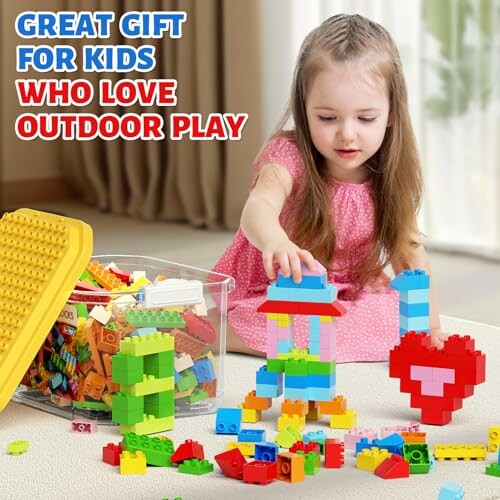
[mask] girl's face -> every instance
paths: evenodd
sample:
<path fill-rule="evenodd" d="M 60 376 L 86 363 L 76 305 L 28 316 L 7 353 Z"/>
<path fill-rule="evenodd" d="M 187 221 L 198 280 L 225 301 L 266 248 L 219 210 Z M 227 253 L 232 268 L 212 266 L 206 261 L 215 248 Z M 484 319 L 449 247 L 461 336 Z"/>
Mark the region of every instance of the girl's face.
<path fill-rule="evenodd" d="M 384 81 L 366 72 L 359 63 L 345 62 L 334 62 L 315 76 L 306 99 L 306 110 L 309 129 L 314 145 L 326 161 L 330 174 L 340 181 L 360 183 L 365 181 L 368 173 L 365 162 L 377 152 L 383 141 L 386 130 L 389 124 L 390 107 L 388 91 Z"/>

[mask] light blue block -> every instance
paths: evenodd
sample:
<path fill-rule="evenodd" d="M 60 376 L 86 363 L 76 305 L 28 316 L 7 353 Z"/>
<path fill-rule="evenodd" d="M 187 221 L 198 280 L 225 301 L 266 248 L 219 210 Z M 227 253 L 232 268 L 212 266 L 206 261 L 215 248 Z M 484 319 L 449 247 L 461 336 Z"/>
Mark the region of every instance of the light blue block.
<path fill-rule="evenodd" d="M 156 333 L 157 329 L 154 327 L 142 327 L 137 329 L 130 333 L 130 337 L 148 335 L 152 333 Z"/>
<path fill-rule="evenodd" d="M 286 399 L 297 400 L 307 401 L 309 400 L 308 393 L 308 389 L 299 389 L 295 388 L 285 387 L 284 392 L 284 398 Z"/>
<path fill-rule="evenodd" d="M 312 387 L 308 387 L 309 400 L 314 401 L 329 401 L 335 396 L 336 390 L 334 386 L 328 388 Z"/>
<path fill-rule="evenodd" d="M 418 269 L 412 271 L 408 270 L 405 270 L 397 275 L 390 283 L 390 287 L 397 290 L 402 291 L 421 289 L 429 289 L 430 285 L 430 277 L 425 271 Z"/>
<path fill-rule="evenodd" d="M 409 304 L 399 301 L 399 311 L 400 315 L 407 317 L 411 317 L 428 316 L 429 314 L 429 303 Z"/>
<path fill-rule="evenodd" d="M 238 442 L 254 442 L 256 443 L 261 442 L 265 442 L 266 438 L 266 431 L 263 429 L 241 429 L 238 435 Z"/>
<path fill-rule="evenodd" d="M 439 493 L 438 500 L 461 500 L 464 496 L 464 491 L 462 486 L 454 483 L 445 483 L 441 488 Z"/>
<path fill-rule="evenodd" d="M 400 291 L 399 296 L 400 301 L 409 304 L 424 303 L 430 301 L 430 293 L 429 289 L 422 289 L 418 290 Z"/>
<path fill-rule="evenodd" d="M 402 328 L 400 328 L 399 333 L 400 333 L 400 337 L 406 335 L 406 332 L 407 334 L 409 330 Z M 423 330 L 416 332 L 419 333 L 423 333 L 430 334 L 430 330 L 428 329 L 424 330 Z"/>
<path fill-rule="evenodd" d="M 429 329 L 429 316 L 415 317 L 408 318 L 404 316 L 400 315 L 400 328 L 406 329 L 408 331 L 421 331 Z"/>
<path fill-rule="evenodd" d="M 303 435 L 303 442 L 306 444 L 310 442 L 324 443 L 327 437 L 325 431 L 321 430 L 317 430 L 315 431 L 310 431 L 304 434 Z"/>
<path fill-rule="evenodd" d="M 242 409 L 238 408 L 218 408 L 216 416 L 216 434 L 232 434 L 236 435 L 240 432 L 241 428 L 242 414 Z"/>
<path fill-rule="evenodd" d="M 326 277 L 326 273 L 320 276 L 302 276 L 301 282 L 297 284 L 293 281 L 293 276 L 286 278 L 279 272 L 277 281 L 278 287 L 293 288 L 317 289 L 321 289 L 325 288 L 327 284 Z"/>
<path fill-rule="evenodd" d="M 321 323 L 321 319 L 320 316 L 315 315 L 311 315 L 308 320 L 309 326 L 309 330 L 320 330 Z"/>
<path fill-rule="evenodd" d="M 283 393 L 283 387 L 274 385 L 264 384 L 256 384 L 256 396 L 260 397 L 273 398 L 281 396 Z"/>
<path fill-rule="evenodd" d="M 276 285 L 276 283 L 273 283 L 267 287 L 267 296 L 268 300 L 284 301 L 299 302 L 330 303 L 336 300 L 337 296 L 337 289 L 332 284 L 328 284 L 325 288 L 321 289 L 288 288 L 283 288 Z"/>
<path fill-rule="evenodd" d="M 293 341 L 292 339 L 286 340 L 277 340 L 277 347 L 278 353 L 290 353 L 293 347 Z"/>
<path fill-rule="evenodd" d="M 320 343 L 318 342 L 310 342 L 308 346 L 310 356 L 311 355 L 320 355 Z"/>

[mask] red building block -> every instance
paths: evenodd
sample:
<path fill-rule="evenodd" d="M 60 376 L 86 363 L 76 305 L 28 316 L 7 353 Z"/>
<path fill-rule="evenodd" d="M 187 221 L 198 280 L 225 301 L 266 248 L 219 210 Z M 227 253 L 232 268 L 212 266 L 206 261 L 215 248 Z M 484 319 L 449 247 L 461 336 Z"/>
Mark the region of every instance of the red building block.
<path fill-rule="evenodd" d="M 116 466 L 120 466 L 120 455 L 122 452 L 122 447 L 121 443 L 119 444 L 108 443 L 107 445 L 102 448 L 102 461 L 110 465 Z"/>
<path fill-rule="evenodd" d="M 320 454 L 321 447 L 319 443 L 313 442 L 312 441 L 306 444 L 302 441 L 298 441 L 289 448 L 289 452 L 294 453 L 298 451 L 302 451 L 306 454 L 312 452 L 317 452 L 319 456 L 321 453 Z"/>
<path fill-rule="evenodd" d="M 257 461 L 252 461 L 243 465 L 243 481 L 248 483 L 265 485 L 268 484 L 277 478 L 277 462 Z"/>
<path fill-rule="evenodd" d="M 171 462 L 176 464 L 181 463 L 185 460 L 196 458 L 200 460 L 204 460 L 204 453 L 203 446 L 196 441 L 189 439 L 177 447 L 174 453 L 171 457 Z"/>
<path fill-rule="evenodd" d="M 344 464 L 344 446 L 343 442 L 338 439 L 329 438 L 325 440 L 325 459 L 324 464 L 325 468 L 341 468 Z"/>
<path fill-rule="evenodd" d="M 198 316 L 191 311 L 188 311 L 182 314 L 184 320 L 186 324 L 186 329 L 188 333 L 194 336 L 207 344 L 213 344 L 217 339 L 217 334 L 214 328 L 211 323 L 207 320 Z"/>
<path fill-rule="evenodd" d="M 378 476 L 384 479 L 388 479 L 401 478 L 409 477 L 410 473 L 410 466 L 409 462 L 405 460 L 402 456 L 395 454 L 388 458 L 383 461 L 375 470 L 374 473 Z"/>
<path fill-rule="evenodd" d="M 226 477 L 237 479 L 243 479 L 243 466 L 247 463 L 245 458 L 239 449 L 240 448 L 234 448 L 230 450 L 219 454 L 214 457 L 214 458 L 217 463 Z"/>

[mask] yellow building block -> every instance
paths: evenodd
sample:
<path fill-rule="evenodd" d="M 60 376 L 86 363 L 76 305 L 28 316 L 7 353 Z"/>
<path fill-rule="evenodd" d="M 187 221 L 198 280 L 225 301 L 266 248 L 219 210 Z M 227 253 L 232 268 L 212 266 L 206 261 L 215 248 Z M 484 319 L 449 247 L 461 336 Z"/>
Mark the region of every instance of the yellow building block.
<path fill-rule="evenodd" d="M 335 321 L 335 317 L 329 316 L 320 316 L 320 322 L 323 323 L 333 323 L 331 322 Z"/>
<path fill-rule="evenodd" d="M 123 451 L 120 455 L 120 474 L 127 475 L 146 474 L 146 457 L 142 451 L 136 451 L 135 453 L 131 453 L 128 451 Z"/>
<path fill-rule="evenodd" d="M 305 429 L 305 416 L 301 416 L 296 414 L 292 415 L 284 414 L 278 418 L 277 425 L 278 432 L 285 430 L 287 426 L 291 426 L 299 432 Z"/>
<path fill-rule="evenodd" d="M 330 427 L 337 429 L 351 429 L 355 427 L 357 423 L 357 413 L 353 410 L 348 409 L 340 415 L 330 415 Z"/>
<path fill-rule="evenodd" d="M 2 307 L 0 314 L 0 411 L 5 407 L 46 337 L 70 295 L 76 282 L 90 259 L 92 251 L 92 230 L 88 225 L 80 221 L 56 215 L 23 208 L 9 213 L 5 213 L 0 221 L 0 303 Z"/>
<path fill-rule="evenodd" d="M 226 450 L 228 451 L 235 448 L 238 448 L 244 456 L 249 457 L 253 457 L 255 453 L 255 442 L 236 442 L 232 441 L 227 444 Z"/>
<path fill-rule="evenodd" d="M 381 449 L 374 447 L 374 448 L 361 450 L 361 452 L 357 454 L 357 468 L 368 471 L 373 472 L 378 466 L 381 463 L 392 455 L 389 451 L 385 449 Z"/>
<path fill-rule="evenodd" d="M 485 444 L 436 444 L 434 448 L 434 455 L 436 460 L 444 460 L 448 459 L 453 461 L 458 460 L 485 460 L 487 455 L 487 450 Z"/>
<path fill-rule="evenodd" d="M 242 422 L 245 423 L 255 423 L 261 421 L 262 417 L 262 412 L 261 410 L 244 408 L 243 402 L 242 404 L 237 405 L 239 406 L 237 407 L 242 409 Z"/>
<path fill-rule="evenodd" d="M 290 314 L 278 313 L 277 318 L 277 322 L 278 326 L 282 327 L 291 326 L 293 323 L 293 319 Z"/>
<path fill-rule="evenodd" d="M 500 446 L 500 426 L 489 426 L 488 431 L 488 451 L 493 452 L 498 452 L 498 450 Z"/>

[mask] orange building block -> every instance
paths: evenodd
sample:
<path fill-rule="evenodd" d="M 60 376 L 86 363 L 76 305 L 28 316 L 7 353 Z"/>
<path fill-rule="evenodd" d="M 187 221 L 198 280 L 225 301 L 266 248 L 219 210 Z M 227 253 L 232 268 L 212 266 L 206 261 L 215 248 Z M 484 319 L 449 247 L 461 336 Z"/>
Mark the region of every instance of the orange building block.
<path fill-rule="evenodd" d="M 106 386 L 106 380 L 103 376 L 99 374 L 94 372 L 90 372 L 86 377 L 83 386 L 83 390 L 84 394 L 96 400 L 100 400 Z"/>
<path fill-rule="evenodd" d="M 243 406 L 244 408 L 260 410 L 264 410 L 269 409 L 272 405 L 272 399 L 270 398 L 260 397 L 256 396 L 256 390 L 249 392 L 245 398 Z"/>
<path fill-rule="evenodd" d="M 202 342 L 189 335 L 188 333 L 179 329 L 175 328 L 169 333 L 174 337 L 174 341 L 175 351 L 179 353 L 185 353 L 190 355 L 193 360 L 197 359 L 206 348 L 207 346 Z"/>
<path fill-rule="evenodd" d="M 305 473 L 304 469 L 305 467 L 305 459 L 303 455 L 287 452 L 277 454 L 277 479 L 280 480 L 292 483 L 300 482 L 304 481 Z"/>
<path fill-rule="evenodd" d="M 321 413 L 319 407 L 319 403 L 315 401 L 309 401 L 308 406 L 308 412 L 306 416 L 306 421 L 317 421 L 321 419 Z"/>
<path fill-rule="evenodd" d="M 214 379 L 213 381 L 200 383 L 199 385 L 201 389 L 207 392 L 209 398 L 210 397 L 216 397 L 217 379 Z"/>
<path fill-rule="evenodd" d="M 88 264 L 86 269 L 92 277 L 103 287 L 107 290 L 111 290 L 125 285 L 127 284 L 123 282 L 112 273 L 103 266 L 97 261 L 93 261 Z"/>
<path fill-rule="evenodd" d="M 339 415 L 343 414 L 346 410 L 347 404 L 347 400 L 341 395 L 334 397 L 331 401 L 319 401 L 319 410 L 321 414 L 326 415 Z"/>
<path fill-rule="evenodd" d="M 309 406 L 307 401 L 297 400 L 293 401 L 289 399 L 285 399 L 281 406 L 281 414 L 305 416 L 309 413 Z"/>
<path fill-rule="evenodd" d="M 406 444 L 423 443 L 427 442 L 426 441 L 426 433 L 424 432 L 403 432 L 402 431 L 401 436 L 404 440 Z"/>
<path fill-rule="evenodd" d="M 103 327 L 98 330 L 96 340 L 98 350 L 111 354 L 116 354 L 117 351 L 118 353 L 120 340 L 121 340 L 120 335 L 117 331 Z"/>
<path fill-rule="evenodd" d="M 104 371 L 100 356 L 96 343 L 95 334 L 97 322 L 91 318 L 88 320 L 86 325 L 83 331 L 86 339 L 88 343 L 88 346 L 92 356 L 91 358 L 98 374 L 104 376 Z"/>

